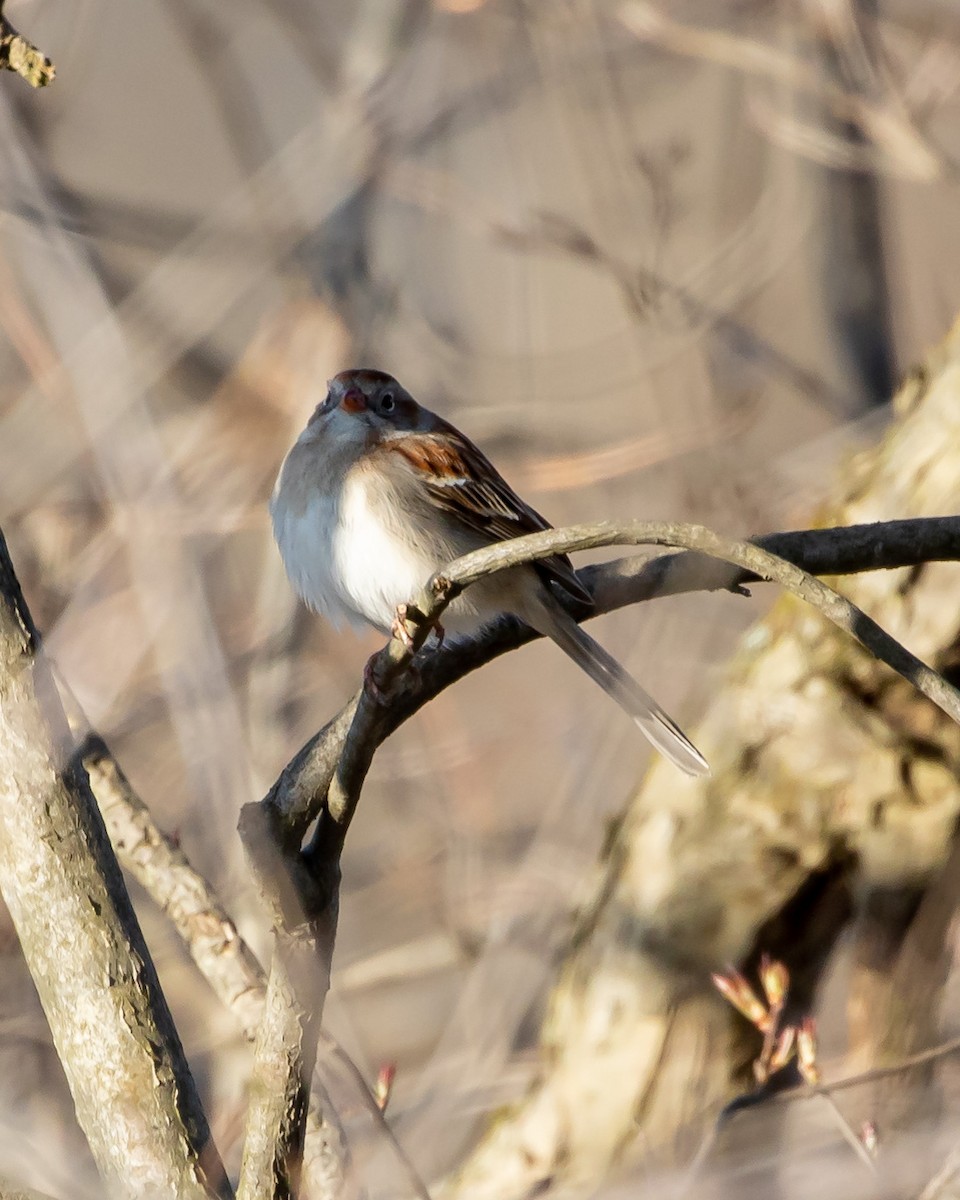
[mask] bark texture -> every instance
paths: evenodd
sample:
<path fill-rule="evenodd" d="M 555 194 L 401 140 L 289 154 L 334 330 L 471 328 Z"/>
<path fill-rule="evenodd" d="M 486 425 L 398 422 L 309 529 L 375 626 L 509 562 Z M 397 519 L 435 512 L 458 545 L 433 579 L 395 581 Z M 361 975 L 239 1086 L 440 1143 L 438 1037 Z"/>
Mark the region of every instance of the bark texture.
<path fill-rule="evenodd" d="M 184 1055 L 85 775 L 72 757 L 72 741 L 49 669 L 38 651 L 38 640 L 0 534 L 0 890 L 9 909 L 69 1083 L 80 1122 L 110 1194 L 120 1196 L 198 1198 L 230 1193 Z"/>
<path fill-rule="evenodd" d="M 744 1066 L 757 1050 L 710 987 L 709 971 L 769 951 L 792 967 L 795 1003 L 809 1003 L 833 943 L 858 907 L 860 935 L 851 999 L 854 1038 L 865 1060 L 888 1057 L 934 1041 L 943 931 L 955 908 L 953 872 L 944 872 L 960 807 L 960 729 L 902 680 L 797 599 L 787 596 L 745 637 L 720 693 L 694 737 L 714 769 L 707 781 L 686 780 L 657 761 L 606 848 L 592 905 L 584 912 L 549 1007 L 542 1035 L 542 1075 L 522 1104 L 500 1117 L 447 1190 L 473 1199 L 527 1195 L 556 1177 L 597 1179 L 616 1163 L 643 1152 L 684 1153 L 683 1131 L 695 1132 L 744 1086 Z M 878 446 L 848 461 L 820 524 L 845 524 L 956 512 L 960 501 L 960 324 L 899 391 L 894 422 Z M 915 653 L 955 681 L 960 655 L 960 567 L 936 563 L 838 580 L 836 586 Z M 905 1013 L 888 981 L 897 971 L 912 977 L 923 968 L 921 991 Z"/>

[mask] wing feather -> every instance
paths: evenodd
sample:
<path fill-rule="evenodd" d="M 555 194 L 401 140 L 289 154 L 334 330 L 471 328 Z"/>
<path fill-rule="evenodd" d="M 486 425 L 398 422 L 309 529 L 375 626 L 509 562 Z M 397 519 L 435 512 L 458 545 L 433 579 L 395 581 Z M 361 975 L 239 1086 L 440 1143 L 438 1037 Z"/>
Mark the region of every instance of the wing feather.
<path fill-rule="evenodd" d="M 502 541 L 553 528 L 542 516 L 522 500 L 480 450 L 467 438 L 438 418 L 441 431 L 397 436 L 384 443 L 383 449 L 400 455 L 418 472 L 436 503 L 454 513 L 466 524 L 492 541 Z M 593 603 L 590 594 L 579 580 L 567 555 L 553 555 L 534 564 L 542 577 L 553 582 L 573 598 L 585 604 Z"/>

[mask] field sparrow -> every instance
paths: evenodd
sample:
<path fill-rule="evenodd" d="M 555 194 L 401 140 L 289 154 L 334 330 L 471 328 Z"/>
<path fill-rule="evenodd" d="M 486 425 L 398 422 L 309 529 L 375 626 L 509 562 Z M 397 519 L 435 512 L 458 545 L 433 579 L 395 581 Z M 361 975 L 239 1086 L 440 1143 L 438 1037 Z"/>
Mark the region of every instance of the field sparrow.
<path fill-rule="evenodd" d="M 520 499 L 476 446 L 447 422 L 416 403 L 393 377 L 376 370 L 349 370 L 337 375 L 282 465 L 270 505 L 274 533 L 288 575 L 299 596 L 311 607 L 336 621 L 366 622 L 384 632 L 390 631 L 400 605 L 414 599 L 433 573 L 450 561 L 477 548 L 550 527 L 544 519 Z M 444 631 L 468 633 L 508 612 L 551 639 L 629 714 L 652 744 L 681 769 L 694 775 L 707 773 L 707 763 L 672 720 L 610 654 L 580 628 L 558 598 L 566 596 L 588 607 L 592 602 L 566 555 L 555 555 L 528 565 L 513 567 L 475 582 L 448 606 L 443 617 Z"/>

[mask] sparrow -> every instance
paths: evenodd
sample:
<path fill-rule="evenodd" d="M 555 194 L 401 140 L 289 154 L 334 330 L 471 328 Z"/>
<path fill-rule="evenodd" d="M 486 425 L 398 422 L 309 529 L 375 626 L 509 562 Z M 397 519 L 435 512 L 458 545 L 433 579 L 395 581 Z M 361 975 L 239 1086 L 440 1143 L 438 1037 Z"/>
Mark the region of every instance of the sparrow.
<path fill-rule="evenodd" d="M 283 462 L 270 503 L 273 531 L 288 577 L 302 601 L 337 624 L 345 620 L 390 633 L 403 606 L 417 596 L 433 574 L 454 559 L 481 547 L 552 527 L 517 495 L 488 459 L 462 432 L 417 402 L 391 375 L 370 368 L 339 372 Z M 580 628 L 563 602 L 588 610 L 594 602 L 566 555 L 557 554 L 484 577 L 455 598 L 442 615 L 445 633 L 469 634 L 509 613 L 555 643 L 625 710 L 652 744 L 680 769 L 693 776 L 708 773 L 707 762 L 675 723 L 612 655 Z"/>

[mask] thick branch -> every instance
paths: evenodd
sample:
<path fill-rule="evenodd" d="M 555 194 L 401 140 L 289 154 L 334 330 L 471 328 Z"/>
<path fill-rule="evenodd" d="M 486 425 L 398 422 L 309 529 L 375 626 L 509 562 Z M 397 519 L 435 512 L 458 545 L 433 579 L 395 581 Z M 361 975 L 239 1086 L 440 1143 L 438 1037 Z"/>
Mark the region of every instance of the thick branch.
<path fill-rule="evenodd" d="M 284 1200 L 297 1194 L 303 1164 L 304 1134 L 325 998 L 328 990 L 338 913 L 339 875 L 326 890 L 319 887 L 269 805 L 247 804 L 242 811 L 239 829 L 249 862 L 275 926 L 276 944 L 267 990 L 264 1014 L 256 1042 L 238 1195 L 244 1200 Z M 342 1190 L 342 1162 L 327 1140 L 313 1163 L 313 1175 L 323 1175 L 323 1196 L 338 1196 Z"/>
<path fill-rule="evenodd" d="M 315 1064 L 324 1000 L 328 988 L 337 918 L 336 905 L 329 906 L 324 918 L 288 933 L 282 929 L 276 930 L 276 947 L 267 990 L 264 1016 L 257 1039 L 237 1200 L 290 1200 L 298 1194 L 312 1074 Z M 325 1195 L 341 1195 L 343 1180 L 333 1153 L 323 1155 L 326 1170 Z"/>
<path fill-rule="evenodd" d="M 88 720 L 64 680 L 60 684 L 73 733 L 78 740 L 77 757 L 82 761 L 118 858 L 171 921 L 195 963 L 223 1004 L 232 1012 L 249 1040 L 254 1041 L 263 1022 L 267 997 L 267 975 L 209 883 L 192 867 L 180 847 L 157 826 L 153 817 L 100 736 L 90 728 Z M 309 1196 L 335 1195 L 342 1180 L 343 1150 L 330 1114 L 313 1105 L 307 1115 L 302 1180 Z M 380 1115 L 374 1098 L 362 1075 L 338 1045 L 321 1034 L 329 1053 L 336 1054 L 351 1073 L 362 1102 L 376 1115 Z"/>
<path fill-rule="evenodd" d="M 77 1115 L 107 1186 L 118 1196 L 171 1195 L 198 1197 L 230 1193 L 186 1060 L 86 777 L 71 757 L 72 741 L 47 663 L 38 653 L 39 641 L 0 533 L 0 885 L 41 1000 L 74 1099 Z"/>

